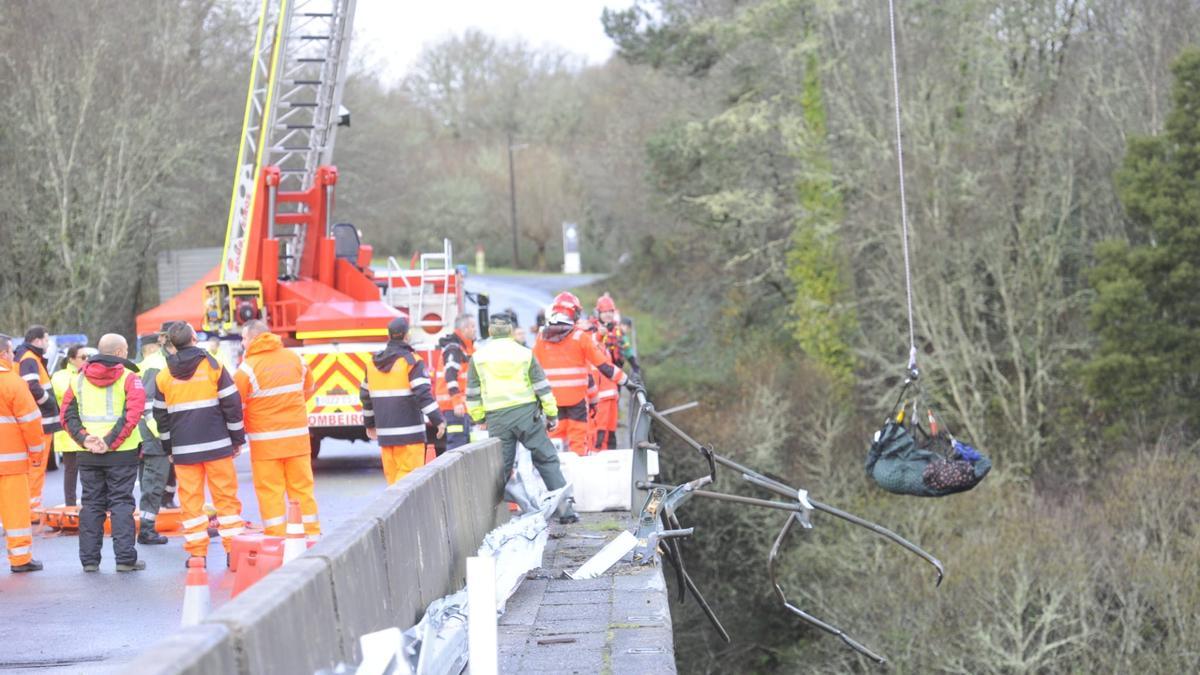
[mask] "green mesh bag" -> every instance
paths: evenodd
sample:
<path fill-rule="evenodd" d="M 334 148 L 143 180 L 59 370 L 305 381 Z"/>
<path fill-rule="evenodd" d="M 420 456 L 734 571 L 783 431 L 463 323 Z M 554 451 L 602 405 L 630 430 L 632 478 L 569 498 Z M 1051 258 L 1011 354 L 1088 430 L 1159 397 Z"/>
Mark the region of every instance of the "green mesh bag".
<path fill-rule="evenodd" d="M 927 497 L 938 497 L 969 490 L 982 481 L 991 468 L 991 461 L 968 447 L 970 454 L 960 453 L 941 437 L 927 438 L 923 447 L 902 424 L 890 419 L 877 434 L 869 452 L 865 467 L 867 475 L 884 490 L 897 494 Z M 937 451 L 939 443 L 945 446 L 946 453 Z"/>

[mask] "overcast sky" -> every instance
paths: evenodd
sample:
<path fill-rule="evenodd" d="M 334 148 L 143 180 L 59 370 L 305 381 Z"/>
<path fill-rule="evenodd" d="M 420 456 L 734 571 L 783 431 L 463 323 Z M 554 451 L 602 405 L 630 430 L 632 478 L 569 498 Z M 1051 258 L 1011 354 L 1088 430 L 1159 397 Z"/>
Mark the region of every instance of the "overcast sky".
<path fill-rule="evenodd" d="M 620 9 L 629 7 L 633 0 L 357 0 L 355 20 L 355 40 L 351 50 L 368 65 L 379 66 L 386 81 L 394 82 L 403 77 L 423 47 L 472 27 L 499 38 L 522 38 L 533 46 L 554 45 L 586 57 L 589 63 L 602 63 L 612 54 L 615 45 L 605 36 L 599 17 L 605 7 Z"/>

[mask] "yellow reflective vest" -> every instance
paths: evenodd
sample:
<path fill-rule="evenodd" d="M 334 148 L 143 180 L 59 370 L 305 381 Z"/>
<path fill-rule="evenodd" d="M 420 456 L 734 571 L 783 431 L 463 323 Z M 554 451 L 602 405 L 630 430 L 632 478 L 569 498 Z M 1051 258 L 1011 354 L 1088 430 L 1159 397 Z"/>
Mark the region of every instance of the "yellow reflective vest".
<path fill-rule="evenodd" d="M 549 383 L 530 349 L 509 338 L 492 338 L 474 353 L 468 369 L 468 387 L 466 393 L 468 412 L 474 421 L 482 421 L 490 411 L 500 410 L 540 400 L 544 414 L 548 417 L 557 417 L 558 411 Z"/>
<path fill-rule="evenodd" d="M 69 364 L 56 372 L 51 376 L 51 383 L 54 395 L 61 409 L 63 398 L 71 383 L 79 374 L 78 370 Z M 53 449 L 58 452 L 75 452 L 81 450 L 65 429 L 54 433 L 53 438 Z"/>
<path fill-rule="evenodd" d="M 143 384 L 147 392 L 147 402 L 143 416 L 142 422 L 155 440 L 159 435 L 157 424 L 153 414 L 153 402 L 156 385 L 154 381 L 157 373 L 168 369 L 164 354 L 161 350 L 154 354 L 146 357 L 136 362 L 143 377 Z"/>
<path fill-rule="evenodd" d="M 123 412 L 126 397 L 125 390 L 125 378 L 138 377 L 136 373 L 126 369 L 121 378 L 108 387 L 99 387 L 90 383 L 82 372 L 78 374 L 72 386 L 77 401 L 80 418 L 88 434 L 104 439 L 116 425 L 124 422 Z M 115 451 L 136 451 L 141 441 L 140 431 L 136 425 L 129 435 Z"/>

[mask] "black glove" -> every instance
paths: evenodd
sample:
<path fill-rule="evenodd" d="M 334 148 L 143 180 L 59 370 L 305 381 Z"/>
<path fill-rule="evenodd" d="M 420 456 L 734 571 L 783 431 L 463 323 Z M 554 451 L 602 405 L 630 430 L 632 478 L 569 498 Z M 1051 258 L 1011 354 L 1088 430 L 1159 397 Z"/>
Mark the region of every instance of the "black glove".
<path fill-rule="evenodd" d="M 558 418 L 554 417 L 546 416 L 545 423 L 547 431 L 553 431 L 557 428 L 558 424 Z"/>
<path fill-rule="evenodd" d="M 628 377 L 624 385 L 627 390 L 635 393 L 640 391 L 644 393 L 645 389 L 641 382 L 633 377 Z"/>

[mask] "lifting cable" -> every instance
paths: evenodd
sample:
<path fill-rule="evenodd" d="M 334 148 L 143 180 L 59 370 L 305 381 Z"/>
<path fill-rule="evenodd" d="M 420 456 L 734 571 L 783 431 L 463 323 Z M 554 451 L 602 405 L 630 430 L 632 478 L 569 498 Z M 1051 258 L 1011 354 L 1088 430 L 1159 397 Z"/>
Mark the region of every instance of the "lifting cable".
<path fill-rule="evenodd" d="M 888 1 L 894 105 L 899 184 L 900 204 L 902 223 L 902 236 L 907 302 L 908 323 L 910 343 L 909 359 L 907 368 L 911 379 L 916 379 L 918 373 L 916 360 L 917 352 L 915 340 L 912 282 L 910 265 L 909 234 L 905 188 L 905 178 L 901 126 L 901 111 L 895 25 L 895 17 L 894 0 Z"/>

